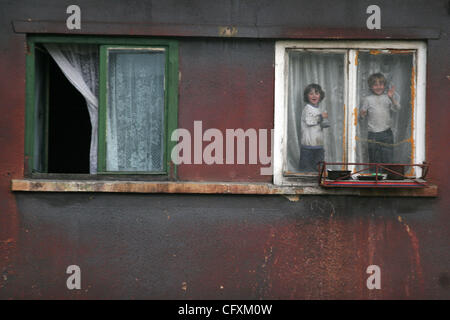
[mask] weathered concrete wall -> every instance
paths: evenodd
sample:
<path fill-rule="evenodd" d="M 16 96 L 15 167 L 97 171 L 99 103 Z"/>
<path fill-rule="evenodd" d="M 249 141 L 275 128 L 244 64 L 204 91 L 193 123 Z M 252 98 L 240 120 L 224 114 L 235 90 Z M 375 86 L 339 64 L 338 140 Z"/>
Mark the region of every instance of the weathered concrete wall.
<path fill-rule="evenodd" d="M 399 38 L 434 38 L 428 40 L 426 157 L 432 165 L 429 179 L 439 187 L 439 197 L 432 199 L 412 198 L 392 199 L 378 198 L 307 196 L 294 203 L 281 196 L 77 194 L 14 193 L 10 192 L 10 181 L 24 176 L 25 58 L 25 34 L 13 33 L 12 20 L 65 21 L 67 2 L 49 1 L 4 1 L 0 3 L 0 115 L 0 266 L 0 298 L 294 298 L 344 298 L 357 299 L 398 298 L 450 299 L 450 222 L 450 185 L 448 181 L 449 91 L 448 1 L 378 1 L 382 11 L 382 30 L 376 36 L 394 34 Z M 98 24 L 86 25 L 85 33 L 146 34 L 176 35 L 180 42 L 179 126 L 190 129 L 194 120 L 203 120 L 208 127 L 227 128 L 273 128 L 274 43 L 277 38 L 327 37 L 331 35 L 341 38 L 373 38 L 373 32 L 365 31 L 366 8 L 371 1 L 218 1 L 199 1 L 79 1 L 84 19 Z M 270 177 L 260 176 L 257 166 L 200 166 L 189 165 L 178 168 L 181 180 L 270 181 Z M 77 263 L 82 269 L 82 291 L 67 291 L 65 267 Z M 365 285 L 367 277 L 365 270 L 370 263 L 380 265 L 382 272 L 382 290 L 368 290 Z M 220 38 L 219 26 L 237 26 L 239 39 Z M 153 23 L 152 29 L 135 23 Z M 134 23 L 108 26 L 109 22 Z"/>
<path fill-rule="evenodd" d="M 20 254 L 3 290 L 17 297 L 28 298 L 40 297 L 57 298 L 125 298 L 206 299 L 210 298 L 293 299 L 318 298 L 448 298 L 445 269 L 449 262 L 446 237 L 435 237 L 439 233 L 444 235 L 448 231 L 435 224 L 436 199 L 393 199 L 338 197 L 308 197 L 295 203 L 280 196 L 249 196 L 171 195 L 29 194 L 19 193 L 17 197 L 21 224 L 17 244 Z M 79 265 L 82 271 L 82 291 L 65 290 L 65 268 L 73 263 Z M 367 275 L 364 270 L 371 264 L 378 264 L 382 271 L 382 290 L 369 291 L 366 286 Z"/>

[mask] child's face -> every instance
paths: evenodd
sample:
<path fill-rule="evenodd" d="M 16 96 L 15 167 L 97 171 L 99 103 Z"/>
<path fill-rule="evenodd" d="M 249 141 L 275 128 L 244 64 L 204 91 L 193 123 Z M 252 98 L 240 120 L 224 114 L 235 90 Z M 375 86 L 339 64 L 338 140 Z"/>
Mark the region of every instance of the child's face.
<path fill-rule="evenodd" d="M 385 87 L 385 85 L 383 81 L 378 79 L 377 78 L 371 88 L 372 92 L 376 94 L 376 95 L 380 95 L 384 93 Z"/>
<path fill-rule="evenodd" d="M 320 101 L 320 92 L 314 89 L 311 89 L 308 94 L 308 99 L 309 103 L 313 104 L 314 105 L 318 105 Z"/>

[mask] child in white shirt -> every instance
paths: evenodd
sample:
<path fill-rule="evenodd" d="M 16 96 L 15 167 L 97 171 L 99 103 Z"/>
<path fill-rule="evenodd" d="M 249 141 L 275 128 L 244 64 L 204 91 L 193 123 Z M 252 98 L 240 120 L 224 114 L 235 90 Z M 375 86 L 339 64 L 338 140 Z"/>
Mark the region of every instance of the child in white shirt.
<path fill-rule="evenodd" d="M 304 100 L 307 104 L 303 109 L 301 120 L 301 137 L 300 160 L 300 171 L 313 172 L 318 170 L 318 164 L 320 161 L 324 161 L 324 139 L 323 128 L 328 127 L 328 113 L 319 111 L 319 104 L 325 97 L 325 93 L 319 84 L 309 84 L 304 91 Z"/>
<path fill-rule="evenodd" d="M 400 105 L 394 97 L 395 85 L 390 88 L 386 95 L 385 91 L 386 79 L 382 73 L 376 73 L 369 76 L 368 81 L 369 87 L 372 92 L 372 94 L 364 98 L 360 112 L 361 118 L 368 117 L 368 150 L 370 163 L 393 163 L 393 133 L 391 129 L 392 122 L 391 115 L 391 111 L 395 112 L 400 109 Z"/>

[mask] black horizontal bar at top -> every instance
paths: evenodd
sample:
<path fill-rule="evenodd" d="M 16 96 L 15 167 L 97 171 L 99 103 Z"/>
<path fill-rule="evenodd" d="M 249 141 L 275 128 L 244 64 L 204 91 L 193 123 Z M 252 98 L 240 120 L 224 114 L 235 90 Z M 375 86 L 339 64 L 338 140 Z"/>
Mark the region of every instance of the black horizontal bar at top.
<path fill-rule="evenodd" d="M 371 30 L 364 28 L 309 28 L 289 26 L 263 25 L 259 26 L 251 25 L 244 26 L 200 24 L 172 24 L 150 23 L 125 23 L 115 22 L 111 23 L 99 22 L 82 22 L 81 30 L 68 30 L 65 21 L 28 21 L 14 20 L 13 25 L 14 32 L 19 33 L 59 34 L 98 35 L 116 35 L 159 36 L 198 37 L 220 37 L 298 39 L 438 39 L 440 35 L 440 30 L 436 28 L 419 28 L 415 27 L 395 28 L 383 28 L 379 30 Z"/>

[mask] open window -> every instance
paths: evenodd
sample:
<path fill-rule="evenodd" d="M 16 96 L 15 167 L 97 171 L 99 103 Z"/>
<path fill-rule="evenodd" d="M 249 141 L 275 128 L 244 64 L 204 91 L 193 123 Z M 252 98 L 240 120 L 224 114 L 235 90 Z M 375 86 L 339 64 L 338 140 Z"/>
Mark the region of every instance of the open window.
<path fill-rule="evenodd" d="M 113 38 L 32 36 L 28 38 L 29 53 L 27 57 L 27 107 L 26 164 L 28 174 L 43 177 L 47 174 L 113 174 L 150 174 L 163 178 L 172 179 L 176 177 L 176 168 L 167 156 L 174 143 L 168 134 L 177 128 L 178 47 L 176 41 L 147 39 L 125 39 Z"/>
<path fill-rule="evenodd" d="M 378 165 L 371 166 L 367 163 L 406 164 L 404 174 L 411 177 L 422 176 L 422 167 L 412 165 L 424 163 L 425 159 L 425 91 L 426 45 L 422 42 L 410 41 L 281 41 L 276 43 L 275 86 L 275 110 L 274 165 L 274 183 L 278 185 L 292 185 L 315 181 L 319 170 L 318 161 L 328 163 L 327 168 L 333 170 L 345 170 L 362 175 L 378 173 Z M 381 89 L 376 90 L 375 85 L 380 85 Z M 320 99 L 314 101 L 315 93 Z"/>

